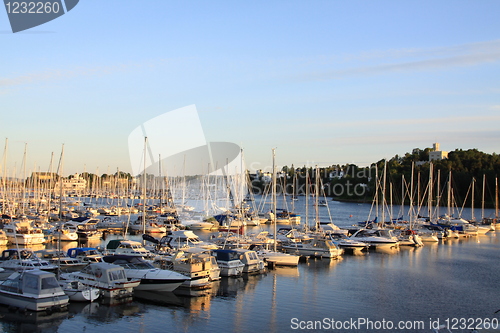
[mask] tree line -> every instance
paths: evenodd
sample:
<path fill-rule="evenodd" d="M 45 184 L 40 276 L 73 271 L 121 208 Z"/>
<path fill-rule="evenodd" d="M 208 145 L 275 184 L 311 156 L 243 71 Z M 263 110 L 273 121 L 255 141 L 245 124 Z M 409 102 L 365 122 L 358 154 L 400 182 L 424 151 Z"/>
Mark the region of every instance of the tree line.
<path fill-rule="evenodd" d="M 304 195 L 308 186 L 309 193 L 314 194 L 318 183 L 322 195 L 338 200 L 343 200 L 369 202 L 374 199 L 376 195 L 381 196 L 384 188 L 387 202 L 391 197 L 393 204 L 409 203 L 411 197 L 413 204 L 427 204 L 429 197 L 433 205 L 446 205 L 448 198 L 448 183 L 451 187 L 450 201 L 457 206 L 471 206 L 473 199 L 475 207 L 481 207 L 483 198 L 485 207 L 495 207 L 497 177 L 500 173 L 500 154 L 488 154 L 475 149 L 457 149 L 448 153 L 448 158 L 440 160 L 429 161 L 429 153 L 433 148 L 416 148 L 402 156 L 396 155 L 389 159 L 380 160 L 367 167 L 361 167 L 354 164 L 336 165 L 316 169 L 312 167 L 305 167 L 299 168 L 284 166 L 277 178 L 277 188 L 279 193 L 283 192 L 289 195 Z M 255 193 L 268 191 L 270 184 L 254 176 L 251 180 L 251 187 Z"/>

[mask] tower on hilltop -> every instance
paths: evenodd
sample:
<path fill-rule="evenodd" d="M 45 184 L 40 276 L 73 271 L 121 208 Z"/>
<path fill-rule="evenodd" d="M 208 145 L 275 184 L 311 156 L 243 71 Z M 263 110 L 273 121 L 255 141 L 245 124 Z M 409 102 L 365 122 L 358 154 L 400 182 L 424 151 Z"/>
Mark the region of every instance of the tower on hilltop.
<path fill-rule="evenodd" d="M 436 142 L 437 143 L 433 143 L 433 151 L 430 151 L 429 154 L 429 161 L 438 160 L 440 160 L 448 158 L 448 152 L 446 151 L 441 151 L 440 148 L 440 144 Z"/>

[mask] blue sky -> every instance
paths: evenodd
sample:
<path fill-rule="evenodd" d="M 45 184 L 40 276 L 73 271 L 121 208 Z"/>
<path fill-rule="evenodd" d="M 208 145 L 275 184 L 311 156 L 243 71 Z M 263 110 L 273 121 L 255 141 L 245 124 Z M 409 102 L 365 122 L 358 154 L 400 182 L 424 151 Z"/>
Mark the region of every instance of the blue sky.
<path fill-rule="evenodd" d="M 271 164 L 271 149 L 276 147 L 277 165 L 326 165 L 352 163 L 363 165 L 440 142 L 443 150 L 476 148 L 487 153 L 499 153 L 500 133 L 500 1 L 238 1 L 82 0 L 72 11 L 53 21 L 26 31 L 12 34 L 5 10 L 0 10 L 0 36 L 2 48 L 0 55 L 0 133 L 9 140 L 6 162 L 10 174 L 21 174 L 24 148 L 27 142 L 27 170 L 47 171 L 53 152 L 56 165 L 64 143 L 64 174 L 86 171 L 101 174 L 121 170 L 131 172 L 127 136 L 139 125 L 166 112 L 190 105 L 196 104 L 206 140 L 232 142 L 243 147 L 247 166 L 252 169 L 265 168 Z"/>

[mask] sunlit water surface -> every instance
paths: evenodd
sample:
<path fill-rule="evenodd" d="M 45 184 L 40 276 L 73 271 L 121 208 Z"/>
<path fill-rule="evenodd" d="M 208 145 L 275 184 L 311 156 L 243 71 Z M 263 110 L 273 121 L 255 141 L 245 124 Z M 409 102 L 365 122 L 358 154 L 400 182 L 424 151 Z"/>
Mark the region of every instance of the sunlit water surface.
<path fill-rule="evenodd" d="M 390 322 L 397 326 L 401 320 L 407 325 L 405 330 L 394 328 L 394 332 L 431 332 L 437 321 L 452 323 L 452 319 L 499 318 L 495 313 L 500 307 L 498 297 L 500 270 L 500 245 L 498 232 L 491 232 L 486 235 L 425 245 L 421 248 L 404 248 L 393 251 L 378 251 L 355 256 L 345 254 L 341 260 L 311 259 L 295 268 L 275 268 L 262 275 L 225 278 L 215 283 L 210 290 L 189 296 L 171 293 L 136 292 L 135 297 L 119 304 L 70 304 L 69 311 L 48 317 L 31 315 L 27 317 L 1 308 L 0 331 L 5 332 L 195 332 L 281 332 L 304 331 L 371 332 L 387 332 L 380 325 Z M 331 216 L 337 225 L 346 226 L 367 219 L 370 208 L 369 204 L 338 203 L 329 201 L 330 213 L 323 206 L 319 210 L 323 220 Z M 345 322 L 343 328 L 333 329 L 337 321 Z M 470 332 L 457 326 L 455 332 Z M 204 239 L 210 235 L 205 232 L 198 232 Z M 297 207 L 297 211 L 304 214 L 304 207 Z M 311 208 L 311 222 L 316 212 Z M 256 226 L 248 231 L 259 231 Z M 347 321 L 355 325 L 346 327 Z M 65 247 L 75 246 L 66 243 Z"/>

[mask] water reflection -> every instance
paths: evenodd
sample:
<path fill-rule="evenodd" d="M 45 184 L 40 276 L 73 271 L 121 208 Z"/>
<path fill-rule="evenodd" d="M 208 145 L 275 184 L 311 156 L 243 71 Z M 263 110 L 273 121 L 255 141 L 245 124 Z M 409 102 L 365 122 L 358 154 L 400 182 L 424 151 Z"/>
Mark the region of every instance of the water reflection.
<path fill-rule="evenodd" d="M 142 302 L 152 304 L 163 306 L 167 306 L 182 307 L 188 309 L 192 313 L 196 313 L 202 311 L 209 311 L 210 309 L 211 300 L 213 296 L 211 292 L 201 291 L 198 294 L 186 295 L 177 294 L 173 292 L 142 291 L 135 291 L 133 296 Z"/>
<path fill-rule="evenodd" d="M 211 289 L 200 291 L 178 290 L 172 293 L 147 292 L 135 291 L 133 299 L 127 299 L 125 303 L 70 303 L 67 313 L 55 313 L 48 324 L 46 317 L 37 315 L 29 321 L 15 313 L 0 313 L 0 332 L 80 332 L 84 330 L 96 332 L 160 332 L 167 331 L 184 332 L 231 331 L 244 333 L 256 331 L 269 332 L 290 331 L 290 319 L 315 320 L 334 317 L 340 320 L 362 317 L 372 320 L 423 320 L 427 323 L 429 318 L 474 317 L 493 317 L 499 308 L 497 299 L 500 253 L 500 238 L 494 233 L 469 238 L 448 240 L 435 243 L 425 243 L 422 248 L 403 247 L 395 251 L 370 251 L 357 255 L 344 254 L 343 260 L 313 259 L 299 263 L 298 267 L 276 267 L 263 275 L 226 278 L 214 283 Z M 106 242 L 96 242 L 87 245 L 93 247 L 103 246 Z M 352 204 L 336 205 L 356 210 Z M 51 242 L 47 247 L 57 245 Z"/>
<path fill-rule="evenodd" d="M 77 241 L 73 241 L 71 242 L 59 242 L 61 243 L 56 242 L 52 242 L 48 243 L 45 245 L 41 245 L 41 248 L 37 250 L 50 249 L 57 249 L 62 251 L 66 253 L 70 248 L 74 248 L 79 246 Z M 34 246 L 30 246 L 31 249 Z"/>
<path fill-rule="evenodd" d="M 138 302 L 134 302 L 133 297 L 126 297 L 128 298 L 116 299 L 104 298 L 98 302 L 83 304 L 78 304 L 70 303 L 69 311 L 73 314 L 79 313 L 79 315 L 85 318 L 89 322 L 93 323 L 97 322 L 102 323 L 110 323 L 118 321 L 125 317 L 139 316 L 141 312 L 145 310 L 144 305 Z"/>
<path fill-rule="evenodd" d="M 380 246 L 379 246 L 377 246 L 373 251 L 378 253 L 391 254 L 395 254 L 399 252 L 401 248 L 401 247 Z"/>
<path fill-rule="evenodd" d="M 343 262 L 344 258 L 342 257 L 338 257 L 337 259 L 333 259 L 323 258 L 324 259 L 316 258 L 309 258 L 305 265 L 309 268 L 307 269 L 312 269 L 315 271 L 330 270 L 338 265 Z"/>
<path fill-rule="evenodd" d="M 68 306 L 68 311 L 71 317 L 72 316 L 78 315 L 80 314 L 86 317 L 88 317 L 93 316 L 97 314 L 101 305 L 97 302 L 88 303 L 84 302 L 70 302 Z"/>
<path fill-rule="evenodd" d="M 290 277 L 298 277 L 300 276 L 300 272 L 298 268 L 298 266 L 276 266 L 271 271 L 270 269 L 269 274 L 273 274 L 281 276 Z"/>
<path fill-rule="evenodd" d="M 51 314 L 47 314 L 46 312 L 35 312 L 31 311 L 23 312 L 9 310 L 5 305 L 0 305 L 0 314 L 2 331 L 5 332 L 56 332 L 62 323 L 68 316 L 68 311 L 59 312 L 55 312 Z"/>

